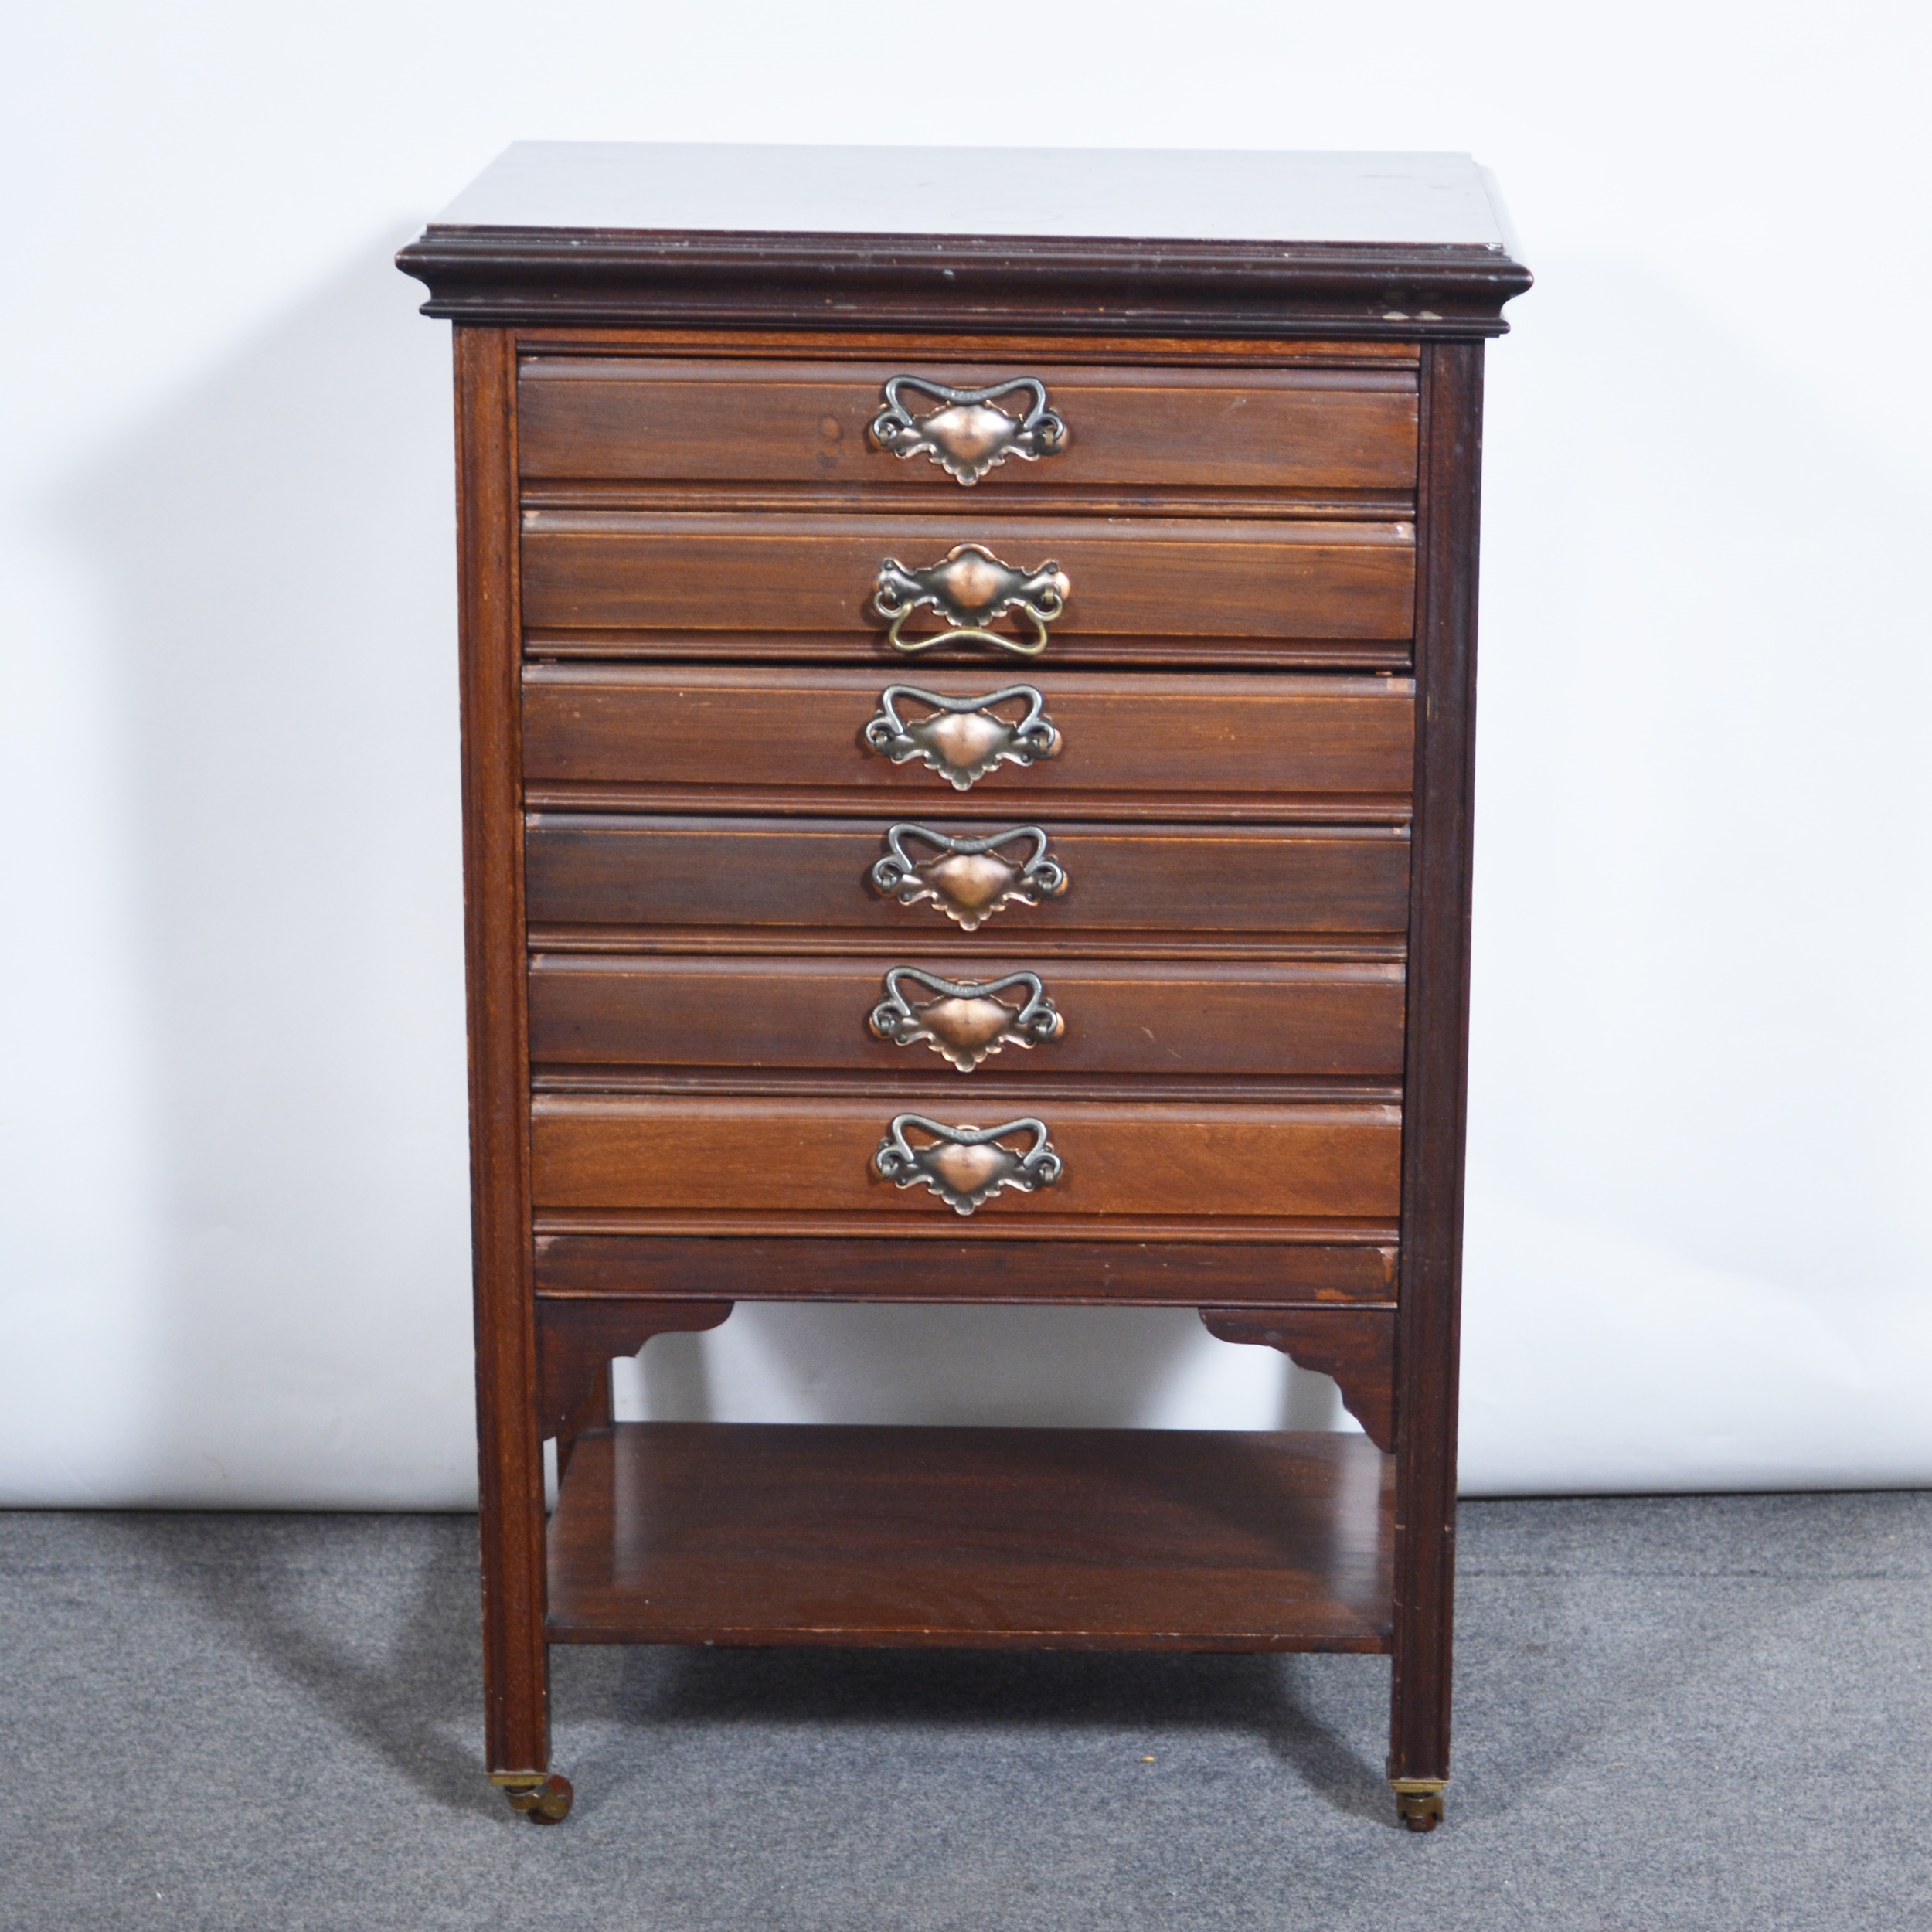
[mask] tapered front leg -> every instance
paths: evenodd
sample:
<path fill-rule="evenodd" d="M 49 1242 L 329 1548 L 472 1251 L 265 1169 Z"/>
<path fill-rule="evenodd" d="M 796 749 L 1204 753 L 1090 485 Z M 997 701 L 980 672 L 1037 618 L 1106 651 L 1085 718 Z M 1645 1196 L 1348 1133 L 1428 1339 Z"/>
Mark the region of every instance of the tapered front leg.
<path fill-rule="evenodd" d="M 532 1294 L 528 1132 L 529 1087 L 524 963 L 520 696 L 521 636 L 517 568 L 515 365 L 513 338 L 504 330 L 458 326 L 454 332 L 457 437 L 465 909 L 471 1127 L 471 1172 L 487 1757 L 490 1774 L 532 1815 L 561 1817 L 569 1799 L 549 1788 L 548 1649 L 545 1634 L 545 1495 L 536 1398 L 538 1368 Z"/>
<path fill-rule="evenodd" d="M 1450 1761 L 1460 1285 L 1466 1095 L 1478 536 L 1483 349 L 1480 342 L 1443 342 L 1423 348 L 1417 532 L 1417 735 L 1411 868 L 1400 1270 L 1396 1343 L 1397 1435 L 1391 1745 L 1388 1769 L 1402 1820 L 1411 1830 L 1430 1831 L 1441 1818 Z"/>

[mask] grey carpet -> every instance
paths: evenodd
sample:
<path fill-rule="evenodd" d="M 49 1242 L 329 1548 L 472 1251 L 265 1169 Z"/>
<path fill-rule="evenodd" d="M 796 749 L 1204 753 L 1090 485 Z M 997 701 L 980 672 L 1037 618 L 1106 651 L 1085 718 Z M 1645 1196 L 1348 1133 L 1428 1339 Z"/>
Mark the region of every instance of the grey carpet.
<path fill-rule="evenodd" d="M 9 1798 L 0 1818 L 0 1923 L 9 1928 L 638 1928 L 657 1932 L 1119 1932 L 1128 1927 L 1326 1932 L 1753 1927 L 1885 1932 L 1932 1926 L 1932 1855 L 1925 1798 L 1932 1706 L 1932 1495 L 1867 1495 L 1474 1503 L 1464 1512 L 1457 1771 L 1445 1828 L 1425 1838 L 1397 1831 L 1380 1770 L 1388 1668 L 1382 1659 L 566 1651 L 557 1659 L 558 1757 L 579 1791 L 574 1816 L 548 1831 L 515 1818 L 480 1776 L 472 1523 L 426 1516 L 0 1515 L 0 1702 Z"/>

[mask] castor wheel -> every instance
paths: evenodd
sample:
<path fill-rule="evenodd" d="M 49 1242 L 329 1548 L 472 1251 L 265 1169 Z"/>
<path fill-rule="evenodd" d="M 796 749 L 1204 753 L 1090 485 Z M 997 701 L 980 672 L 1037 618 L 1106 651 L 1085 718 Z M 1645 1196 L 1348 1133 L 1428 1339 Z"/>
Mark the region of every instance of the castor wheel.
<path fill-rule="evenodd" d="M 1398 1815 L 1402 1823 L 1412 1832 L 1432 1832 L 1443 1820 L 1444 1813 L 1443 1787 L 1440 1784 L 1423 1785 L 1420 1781 L 1406 1788 L 1399 1783 L 1396 1787 Z"/>
<path fill-rule="evenodd" d="M 539 1780 L 521 1780 L 516 1782 L 500 1777 L 492 1781 L 500 1784 L 512 1809 L 523 1814 L 532 1825 L 549 1825 L 561 1823 L 572 1808 L 574 1794 L 571 1781 L 560 1774 L 550 1774 Z"/>

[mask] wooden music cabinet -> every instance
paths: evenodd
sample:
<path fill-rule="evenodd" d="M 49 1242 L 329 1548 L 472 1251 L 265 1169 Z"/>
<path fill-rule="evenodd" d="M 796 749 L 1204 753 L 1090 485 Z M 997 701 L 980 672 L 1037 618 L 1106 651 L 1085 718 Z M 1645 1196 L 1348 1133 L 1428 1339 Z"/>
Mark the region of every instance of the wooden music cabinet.
<path fill-rule="evenodd" d="M 548 1648 L 555 1643 L 803 1644 L 1387 1651 L 1393 1659 L 1389 1778 L 1410 1827 L 1434 1825 L 1447 1773 L 1481 367 L 1504 301 L 1527 287 L 1478 172 L 1464 157 L 566 145 L 515 147 L 399 258 L 455 325 L 468 978 L 488 1770 L 521 1811 L 560 1819 L 571 1791 L 549 1764 Z M 1271 1345 L 1335 1379 L 1366 1434 L 614 1424 L 608 1365 L 664 1332 L 715 1327 L 740 1300 L 1186 1305 L 1224 1341 Z M 555 1439 L 560 1488 L 546 1522 L 543 1441 Z"/>

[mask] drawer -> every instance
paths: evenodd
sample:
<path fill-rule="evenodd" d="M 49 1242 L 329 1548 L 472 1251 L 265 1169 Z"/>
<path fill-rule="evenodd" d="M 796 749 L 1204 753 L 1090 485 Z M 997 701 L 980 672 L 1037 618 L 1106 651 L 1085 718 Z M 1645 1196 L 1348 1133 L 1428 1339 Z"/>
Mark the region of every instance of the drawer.
<path fill-rule="evenodd" d="M 1413 369 L 1382 368 L 1150 369 L 920 366 L 917 372 L 956 389 L 978 389 L 1026 374 L 1044 381 L 1049 408 L 1066 426 L 1063 447 L 1033 461 L 1012 456 L 985 472 L 980 487 L 992 489 L 1225 488 L 1412 492 L 1417 469 L 1417 384 Z M 933 492 L 958 491 L 956 480 L 922 453 L 903 459 L 879 447 L 869 431 L 883 406 L 886 382 L 909 369 L 906 363 L 709 362 L 591 356 L 525 358 L 519 376 L 519 459 L 523 478 L 536 481 L 882 485 Z M 914 416 L 942 410 L 943 399 L 908 388 L 901 398 Z M 989 405 L 1018 420 L 1031 410 L 1032 395 L 1017 391 Z"/>
<path fill-rule="evenodd" d="M 1022 954 L 980 957 L 959 950 L 911 948 L 870 959 L 763 959 L 539 954 L 531 962 L 529 1008 L 531 1060 L 540 1067 L 624 1066 L 876 1070 L 930 1080 L 951 1067 L 981 1083 L 1066 1074 L 1349 1077 L 1398 1080 L 1403 1070 L 1404 989 L 1400 965 L 1369 962 L 1256 963 L 1053 961 L 1034 971 Z"/>
<path fill-rule="evenodd" d="M 971 793 L 1076 803 L 1148 793 L 1204 794 L 1211 808 L 1244 799 L 1264 802 L 1277 817 L 1326 804 L 1342 811 L 1379 804 L 1404 811 L 1413 774 L 1413 685 L 1403 678 L 1304 675 L 1195 676 L 1052 671 L 1037 665 L 945 670 L 910 663 L 891 677 L 882 672 L 546 664 L 529 666 L 524 678 L 524 777 L 532 798 L 566 799 L 573 787 L 671 795 L 774 791 L 903 794 L 909 811 Z"/>
<path fill-rule="evenodd" d="M 946 640 L 910 655 L 893 647 L 872 600 L 889 560 L 911 573 L 929 573 L 962 546 L 977 546 L 1024 577 L 1054 563 L 1070 587 L 1046 648 L 1053 659 L 1122 638 L 1154 641 L 1169 652 L 1238 638 L 1248 643 L 1405 644 L 1413 631 L 1413 525 L 1406 522 L 983 516 L 971 498 L 942 517 L 774 514 L 736 517 L 687 512 L 546 509 L 524 512 L 521 548 L 523 618 L 529 643 L 539 655 L 573 640 L 608 651 L 613 636 L 654 643 L 662 651 L 859 656 L 913 665 L 932 656 L 1010 664 L 1019 660 L 998 645 Z M 920 643 L 944 627 L 923 609 L 906 624 L 904 640 Z M 1025 621 L 1007 614 L 989 621 L 1020 643 L 1037 641 Z"/>
<path fill-rule="evenodd" d="M 886 934 L 897 944 L 997 929 L 1003 946 L 1039 934 L 1114 934 L 1399 935 L 1406 931 L 1409 846 L 1404 828 L 1121 826 L 1076 823 L 1046 828 L 998 821 L 971 836 L 988 851 L 959 852 L 970 835 L 880 821 L 696 819 L 645 815 L 536 813 L 526 821 L 526 916 L 535 927 L 757 928 L 777 938 L 805 931 Z"/>
<path fill-rule="evenodd" d="M 532 1195 L 538 1212 L 621 1211 L 662 1215 L 860 1216 L 889 1230 L 917 1216 L 952 1227 L 976 1216 L 988 1223 L 1110 1217 L 1157 1223 L 1209 1217 L 1386 1224 L 1396 1216 L 1400 1194 L 1400 1109 L 1374 1104 L 1260 1106 L 1063 1100 L 1032 1108 L 1015 1097 L 1009 1119 L 1038 1119 L 1046 1133 L 1019 1127 L 948 1163 L 944 1151 L 957 1145 L 910 1124 L 899 1133 L 920 1163 L 906 1185 L 881 1175 L 882 1148 L 890 1146 L 894 1121 L 910 1114 L 958 1133 L 969 1121 L 988 1131 L 1007 1126 L 1001 1114 L 954 1090 L 906 1088 L 876 1100 L 538 1096 L 532 1106 Z M 971 1188 L 984 1196 L 964 1214 L 947 1196 L 971 1200 Z"/>

